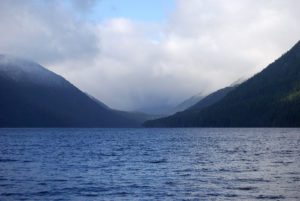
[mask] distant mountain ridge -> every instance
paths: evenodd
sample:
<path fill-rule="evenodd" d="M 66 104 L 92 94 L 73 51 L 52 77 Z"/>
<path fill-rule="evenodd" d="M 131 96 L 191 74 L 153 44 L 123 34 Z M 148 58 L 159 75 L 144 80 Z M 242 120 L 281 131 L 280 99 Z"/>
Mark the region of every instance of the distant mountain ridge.
<path fill-rule="evenodd" d="M 38 64 L 30 61 L 9 56 L 4 55 L 0 55 L 0 127 L 139 127 L 141 123 L 119 114 L 119 112 L 110 109 L 102 103 L 103 105 L 88 96 L 62 77 L 50 71 Z"/>
<path fill-rule="evenodd" d="M 207 107 L 217 102 L 227 95 L 227 94 L 238 86 L 239 85 L 235 85 L 227 87 L 226 87 L 216 91 L 210 94 L 204 98 L 202 99 L 197 103 L 188 108 L 187 107 L 187 111 L 199 111 L 206 107 Z"/>
<path fill-rule="evenodd" d="M 173 108 L 168 111 L 168 114 L 171 115 L 185 110 L 192 106 L 204 98 L 204 96 L 200 93 L 198 94 L 193 96 L 185 100 Z"/>
<path fill-rule="evenodd" d="M 259 73 L 255 75 L 235 88 L 214 104 L 203 107 L 199 109 L 195 106 L 184 111 L 168 117 L 146 122 L 144 125 L 148 127 L 299 127 L 300 125 L 300 42 L 296 42 L 298 43 L 290 50 Z"/>
<path fill-rule="evenodd" d="M 152 122 L 154 122 L 156 127 L 163 127 L 164 124 L 171 123 L 177 118 L 182 118 L 186 116 L 189 116 L 190 114 L 199 112 L 204 108 L 214 104 L 220 100 L 224 97 L 231 91 L 237 87 L 239 85 L 235 85 L 227 87 L 226 87 L 216 91 L 210 94 L 203 98 L 195 104 L 191 106 L 185 110 L 180 112 L 178 112 L 170 116 L 165 117 L 153 120 L 153 121 L 146 122 L 145 121 L 144 126 L 149 126 L 149 122 L 150 123 L 150 127 Z"/>
<path fill-rule="evenodd" d="M 196 103 L 201 100 L 204 96 L 200 93 L 199 93 L 184 100 L 176 105 L 162 105 L 151 107 L 141 108 L 137 108 L 136 111 L 142 111 L 145 113 L 150 114 L 154 117 L 156 118 L 161 117 L 165 117 L 174 114 L 178 112 L 183 111 Z"/>

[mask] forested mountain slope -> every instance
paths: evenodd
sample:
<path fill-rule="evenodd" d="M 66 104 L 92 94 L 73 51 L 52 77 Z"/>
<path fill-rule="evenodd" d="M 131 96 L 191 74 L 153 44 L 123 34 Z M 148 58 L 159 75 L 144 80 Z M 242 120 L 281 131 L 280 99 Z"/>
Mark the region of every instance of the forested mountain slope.
<path fill-rule="evenodd" d="M 150 127 L 300 127 L 300 43 L 299 41 L 294 47 L 259 73 L 248 80 L 241 84 L 216 103 L 201 109 L 192 108 L 169 117 L 146 122 L 144 125 Z"/>

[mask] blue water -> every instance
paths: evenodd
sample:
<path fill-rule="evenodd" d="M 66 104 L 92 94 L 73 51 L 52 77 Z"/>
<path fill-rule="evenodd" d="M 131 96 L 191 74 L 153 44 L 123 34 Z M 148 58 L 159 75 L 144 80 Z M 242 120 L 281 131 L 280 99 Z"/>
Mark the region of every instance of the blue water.
<path fill-rule="evenodd" d="M 234 129 L 0 129 L 0 200 L 300 200 L 300 129 L 239 129 Z"/>

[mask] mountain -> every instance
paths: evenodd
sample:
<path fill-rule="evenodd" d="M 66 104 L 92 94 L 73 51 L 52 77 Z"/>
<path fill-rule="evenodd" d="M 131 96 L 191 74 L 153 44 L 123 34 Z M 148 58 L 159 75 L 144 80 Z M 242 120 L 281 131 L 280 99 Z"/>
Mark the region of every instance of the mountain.
<path fill-rule="evenodd" d="M 158 105 L 143 107 L 138 107 L 133 110 L 136 111 L 140 111 L 144 113 L 153 115 L 154 116 L 166 116 L 170 115 L 170 111 L 175 107 L 173 105 L 163 104 L 159 105 Z"/>
<path fill-rule="evenodd" d="M 131 112 L 118 110 L 112 109 L 96 98 L 91 95 L 90 95 L 86 93 L 89 97 L 100 105 L 100 106 L 112 111 L 123 117 L 130 120 L 134 122 L 138 125 L 140 126 L 145 122 L 149 120 L 153 120 L 161 117 L 163 116 L 157 115 L 152 115 L 141 112 Z"/>
<path fill-rule="evenodd" d="M 164 127 L 165 124 L 172 125 L 173 121 L 177 121 L 177 119 L 187 117 L 187 119 L 190 114 L 196 113 L 200 111 L 204 108 L 209 106 L 212 105 L 220 100 L 224 97 L 231 91 L 237 87 L 239 85 L 235 85 L 227 87 L 226 87 L 216 91 L 208 95 L 200 100 L 195 104 L 191 106 L 185 110 L 181 112 L 178 112 L 170 116 L 157 119 L 156 119 L 152 121 L 145 122 L 144 126 L 152 126 L 152 124 L 155 124 L 155 127 Z"/>
<path fill-rule="evenodd" d="M 123 117 L 132 121 L 136 123 L 137 125 L 142 126 L 143 123 L 149 120 L 152 120 L 163 117 L 160 115 L 152 115 L 141 112 L 132 112 L 124 111 L 114 110 L 116 113 Z"/>
<path fill-rule="evenodd" d="M 200 93 L 200 94 L 195 95 L 185 100 L 181 103 L 174 107 L 168 110 L 167 114 L 171 115 L 185 110 L 197 103 L 205 97 Z"/>
<path fill-rule="evenodd" d="M 164 118 L 146 122 L 144 125 L 150 127 L 300 127 L 300 43 L 299 41 L 294 47 L 259 73 L 255 75 L 235 88 L 214 104 L 198 108 L 195 106 L 183 112 Z"/>
<path fill-rule="evenodd" d="M 98 99 L 91 95 L 87 93 L 85 93 L 87 96 L 97 103 L 102 107 L 109 110 L 113 110 L 111 108 L 102 102 Z"/>
<path fill-rule="evenodd" d="M 141 111 L 148 114 L 152 114 L 150 116 L 155 119 L 168 116 L 174 114 L 178 112 L 183 111 L 193 105 L 199 101 L 203 98 L 203 96 L 200 92 L 199 94 L 193 96 L 183 101 L 176 105 L 172 105 L 164 104 L 156 106 L 150 107 L 138 108 L 134 109 L 137 111 Z"/>
<path fill-rule="evenodd" d="M 102 103 L 102 105 L 94 99 L 88 96 L 62 77 L 50 71 L 38 64 L 33 62 L 5 55 L 0 55 L 0 127 L 136 127 L 140 126 L 137 122 L 125 117 L 117 112 L 110 109 Z"/>
<path fill-rule="evenodd" d="M 236 88 L 237 85 L 233 85 L 233 86 L 226 87 L 216 91 L 210 94 L 201 100 L 197 103 L 193 105 L 189 108 L 188 107 L 187 111 L 199 111 L 206 107 L 207 107 L 217 102 L 227 95 L 229 92 Z"/>

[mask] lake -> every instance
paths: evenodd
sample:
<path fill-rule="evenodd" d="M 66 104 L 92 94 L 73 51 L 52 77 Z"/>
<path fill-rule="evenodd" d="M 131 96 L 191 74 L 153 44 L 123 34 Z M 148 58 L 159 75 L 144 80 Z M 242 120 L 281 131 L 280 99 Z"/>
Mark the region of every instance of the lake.
<path fill-rule="evenodd" d="M 180 129 L 0 129 L 0 200 L 300 200 L 300 129 L 288 128 L 184 128 Z"/>

